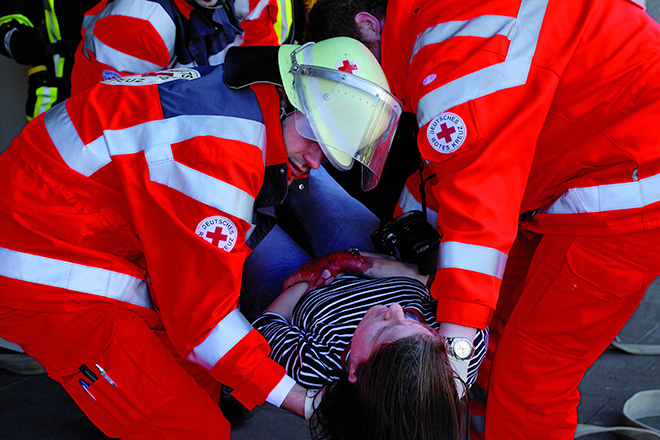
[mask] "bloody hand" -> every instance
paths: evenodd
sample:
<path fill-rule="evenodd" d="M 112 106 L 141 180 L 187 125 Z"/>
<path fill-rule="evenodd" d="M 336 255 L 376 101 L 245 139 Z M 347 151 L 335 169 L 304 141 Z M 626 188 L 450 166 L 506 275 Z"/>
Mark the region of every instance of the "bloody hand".
<path fill-rule="evenodd" d="M 338 273 L 361 274 L 368 268 L 373 265 L 373 259 L 361 255 L 356 250 L 334 252 L 300 265 L 296 272 L 284 280 L 284 290 L 297 283 L 302 282 L 306 282 L 310 285 L 306 291 L 325 285 L 335 279 Z"/>

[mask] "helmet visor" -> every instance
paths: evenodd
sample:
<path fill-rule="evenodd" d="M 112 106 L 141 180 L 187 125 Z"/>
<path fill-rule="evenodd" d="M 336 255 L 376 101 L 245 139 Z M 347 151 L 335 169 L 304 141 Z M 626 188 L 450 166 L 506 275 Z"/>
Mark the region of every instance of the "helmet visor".
<path fill-rule="evenodd" d="M 398 124 L 402 109 L 397 99 L 385 89 L 369 81 L 346 72 L 315 66 L 301 64 L 299 69 L 294 72 L 294 84 L 304 114 L 317 142 L 330 162 L 338 169 L 345 170 L 350 169 L 355 159 L 363 165 L 362 180 L 362 189 L 366 191 L 374 188 L 379 180 Z"/>

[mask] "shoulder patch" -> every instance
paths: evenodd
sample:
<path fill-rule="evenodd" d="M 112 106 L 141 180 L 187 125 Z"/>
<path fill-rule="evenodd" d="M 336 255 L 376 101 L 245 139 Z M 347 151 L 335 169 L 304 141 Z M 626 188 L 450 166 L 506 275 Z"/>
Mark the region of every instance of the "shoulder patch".
<path fill-rule="evenodd" d="M 167 70 L 120 77 L 111 78 L 101 82 L 106 84 L 117 85 L 144 85 L 159 84 L 180 79 L 189 80 L 193 80 L 198 78 L 202 75 L 196 70 L 187 68 L 176 68 Z"/>
<path fill-rule="evenodd" d="M 427 137 L 430 144 L 437 152 L 444 154 L 454 153 L 464 142 L 466 138 L 466 126 L 463 120 L 456 114 L 449 112 L 445 112 L 436 117 L 429 123 L 427 131 Z"/>
<path fill-rule="evenodd" d="M 237 229 L 234 223 L 229 218 L 222 216 L 214 216 L 203 219 L 196 227 L 195 233 L 211 244 L 227 252 L 230 252 L 236 244 L 237 236 Z"/>

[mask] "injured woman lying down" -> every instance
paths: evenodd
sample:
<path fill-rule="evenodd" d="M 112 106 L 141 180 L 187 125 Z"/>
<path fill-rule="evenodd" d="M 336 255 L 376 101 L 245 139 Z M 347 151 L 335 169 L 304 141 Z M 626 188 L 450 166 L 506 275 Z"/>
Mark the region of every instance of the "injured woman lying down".
<path fill-rule="evenodd" d="M 487 350 L 488 330 L 478 330 L 474 341 L 475 351 L 462 374 L 456 374 L 452 368 L 445 339 L 435 331 L 441 324 L 434 319 L 438 305 L 427 289 L 428 276 L 420 275 L 416 267 L 381 255 L 362 253 L 362 260 L 369 259 L 369 264 L 361 276 L 339 274 L 335 277 L 326 276 L 326 285 L 306 292 L 308 283 L 295 284 L 284 291 L 252 325 L 270 342 L 272 358 L 282 365 L 297 382 L 311 390 L 321 389 L 314 399 L 309 399 L 308 417 L 314 412 L 313 427 L 317 438 L 340 439 L 399 438 L 458 439 L 461 424 L 459 399 L 475 380 L 478 368 Z"/>

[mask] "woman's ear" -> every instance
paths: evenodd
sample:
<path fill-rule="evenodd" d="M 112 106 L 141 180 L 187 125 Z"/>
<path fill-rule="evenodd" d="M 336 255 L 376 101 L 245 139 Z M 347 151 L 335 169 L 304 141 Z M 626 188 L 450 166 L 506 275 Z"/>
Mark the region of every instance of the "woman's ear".
<path fill-rule="evenodd" d="M 349 360 L 348 379 L 350 383 L 356 383 L 357 379 L 356 372 L 356 366 Z"/>
<path fill-rule="evenodd" d="M 380 21 L 376 17 L 365 11 L 357 13 L 354 19 L 359 31 L 361 34 L 364 41 L 369 43 L 380 42 L 382 27 Z"/>

